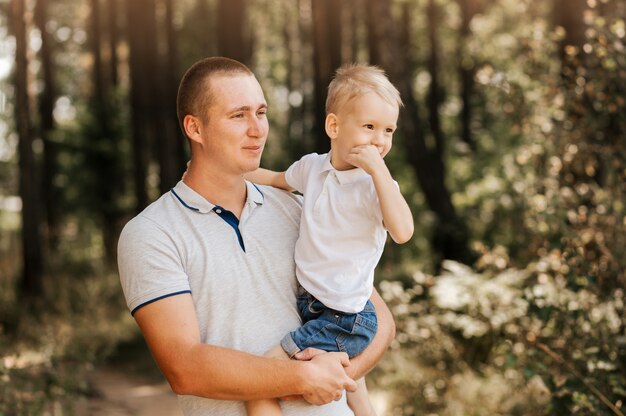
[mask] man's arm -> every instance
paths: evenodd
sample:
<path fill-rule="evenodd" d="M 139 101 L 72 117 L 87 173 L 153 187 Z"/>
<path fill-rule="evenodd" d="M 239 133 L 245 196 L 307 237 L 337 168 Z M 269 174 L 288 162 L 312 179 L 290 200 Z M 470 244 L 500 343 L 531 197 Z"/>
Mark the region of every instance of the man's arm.
<path fill-rule="evenodd" d="M 395 323 L 391 312 L 375 288 L 370 299 L 376 310 L 378 325 L 376 334 L 370 345 L 359 355 L 350 360 L 350 365 L 346 370 L 351 377 L 356 380 L 364 376 L 373 369 L 382 358 L 395 336 L 396 330 Z"/>
<path fill-rule="evenodd" d="M 359 355 L 350 360 L 350 365 L 346 370 L 349 376 L 355 380 L 364 376 L 376 366 L 388 348 L 395 336 L 396 326 L 392 314 L 383 300 L 375 288 L 370 299 L 374 306 L 377 314 L 378 326 L 376 334 L 370 345 Z M 312 357 L 323 356 L 322 351 L 310 348 L 295 355 L 298 360 L 308 360 Z"/>
<path fill-rule="evenodd" d="M 289 360 L 280 360 L 261 357 L 239 351 L 201 343 L 196 314 L 190 294 L 182 294 L 165 298 L 140 308 L 134 316 L 158 365 L 175 393 L 183 395 L 193 395 L 224 400 L 246 400 L 294 395 L 301 395 L 312 404 L 325 404 L 340 397 L 342 390 L 355 391 L 356 383 L 345 374 L 344 367 L 350 364 L 344 353 L 323 354 L 308 362 Z"/>
<path fill-rule="evenodd" d="M 244 178 L 252 182 L 263 185 L 266 185 L 282 189 L 291 192 L 295 189 L 290 187 L 285 178 L 285 172 L 277 172 L 262 168 L 259 168 L 254 171 L 244 174 Z"/>

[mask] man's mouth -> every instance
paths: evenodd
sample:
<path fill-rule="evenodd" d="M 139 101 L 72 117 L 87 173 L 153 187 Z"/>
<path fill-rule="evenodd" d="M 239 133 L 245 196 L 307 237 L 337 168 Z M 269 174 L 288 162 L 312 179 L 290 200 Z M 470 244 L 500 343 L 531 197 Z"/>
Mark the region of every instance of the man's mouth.
<path fill-rule="evenodd" d="M 244 146 L 243 149 L 249 151 L 255 152 L 259 152 L 263 150 L 263 146 L 261 145 L 256 145 L 254 146 Z"/>

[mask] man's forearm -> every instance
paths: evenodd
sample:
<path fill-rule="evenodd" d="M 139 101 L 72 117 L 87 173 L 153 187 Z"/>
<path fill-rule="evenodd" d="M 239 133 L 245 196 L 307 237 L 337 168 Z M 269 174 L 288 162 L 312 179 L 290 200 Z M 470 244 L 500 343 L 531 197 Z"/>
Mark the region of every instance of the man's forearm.
<path fill-rule="evenodd" d="M 312 404 L 324 404 L 334 399 L 343 389 L 356 390 L 356 383 L 346 375 L 344 368 L 350 364 L 346 353 L 328 353 L 307 362 L 266 358 L 231 349 L 201 343 L 193 302 L 189 293 L 165 298 L 144 306 L 135 312 L 134 316 L 158 365 L 175 392 L 182 395 L 194 395 L 221 400 L 246 400 L 301 395 Z"/>
<path fill-rule="evenodd" d="M 183 362 L 187 363 L 170 372 L 168 378 L 173 390 L 178 394 L 199 396 L 223 400 L 247 400 L 277 397 L 295 394 L 303 394 L 307 391 L 304 385 L 303 375 L 306 371 L 301 362 L 265 358 L 238 351 L 205 344 L 198 344 L 185 353 L 187 360 L 178 360 L 179 364 Z"/>

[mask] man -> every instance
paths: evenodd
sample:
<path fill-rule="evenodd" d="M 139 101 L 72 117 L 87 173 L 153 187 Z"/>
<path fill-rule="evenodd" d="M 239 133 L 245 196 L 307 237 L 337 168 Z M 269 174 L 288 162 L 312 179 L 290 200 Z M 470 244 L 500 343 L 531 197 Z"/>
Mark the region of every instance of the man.
<path fill-rule="evenodd" d="M 262 89 L 251 71 L 240 62 L 215 56 L 195 63 L 182 79 L 178 95 L 178 118 L 191 147 L 191 161 L 185 178 L 126 225 L 121 235 L 118 250 L 121 282 L 127 302 L 157 363 L 175 392 L 185 415 L 246 415 L 242 400 L 295 396 L 305 400 L 283 401 L 284 415 L 350 415 L 343 391 L 356 389 L 354 380 L 369 371 L 381 357 L 394 335 L 394 325 L 390 313 L 376 291 L 371 298 L 379 318 L 379 330 L 371 346 L 350 362 L 344 353 L 318 353 L 307 350 L 300 358 L 310 361 L 280 360 L 260 357 L 300 323 L 295 301 L 297 288 L 294 271 L 293 251 L 297 236 L 301 204 L 297 196 L 269 187 L 257 186 L 243 179 L 243 174 L 257 169 L 268 133 L 267 106 Z"/>

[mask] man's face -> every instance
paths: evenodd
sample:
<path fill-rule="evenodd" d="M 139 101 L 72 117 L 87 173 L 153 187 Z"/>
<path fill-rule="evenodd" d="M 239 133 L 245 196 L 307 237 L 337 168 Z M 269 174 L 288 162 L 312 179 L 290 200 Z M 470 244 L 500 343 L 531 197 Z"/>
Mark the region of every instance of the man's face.
<path fill-rule="evenodd" d="M 267 104 L 261 86 L 253 75 L 242 74 L 215 76 L 210 80 L 212 99 L 212 104 L 205 112 L 206 122 L 202 124 L 203 157 L 209 158 L 213 168 L 219 169 L 221 173 L 238 175 L 258 169 L 269 128 L 267 117 Z"/>

